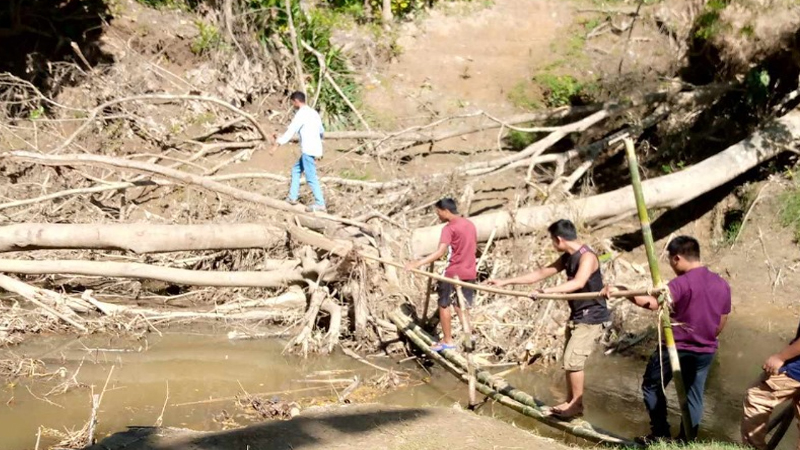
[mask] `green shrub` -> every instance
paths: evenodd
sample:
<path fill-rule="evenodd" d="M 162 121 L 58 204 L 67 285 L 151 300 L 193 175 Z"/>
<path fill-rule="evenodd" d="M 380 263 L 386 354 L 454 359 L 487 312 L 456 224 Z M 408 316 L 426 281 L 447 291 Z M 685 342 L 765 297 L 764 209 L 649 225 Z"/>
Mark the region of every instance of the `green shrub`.
<path fill-rule="evenodd" d="M 705 40 L 711 39 L 725 28 L 721 21 L 721 11 L 725 9 L 730 0 L 709 0 L 705 7 L 705 11 L 697 17 L 695 24 L 695 37 Z"/>
<path fill-rule="evenodd" d="M 222 41 L 221 35 L 219 30 L 216 26 L 197 20 L 195 24 L 199 32 L 189 47 L 194 54 L 200 55 L 204 54 L 216 48 L 218 48 Z"/>
<path fill-rule="evenodd" d="M 521 150 L 527 147 L 537 140 L 538 140 L 538 133 L 530 133 L 511 130 L 507 136 L 506 141 L 510 148 L 514 150 Z"/>
<path fill-rule="evenodd" d="M 332 45 L 331 38 L 335 23 L 326 15 L 318 9 L 314 9 L 308 14 L 301 12 L 299 0 L 291 0 L 292 16 L 298 37 L 323 55 L 328 72 L 348 99 L 355 105 L 359 106 L 360 94 L 359 89 L 348 67 L 346 57 L 340 48 Z M 309 99 L 313 99 L 318 86 L 322 83 L 318 101 L 315 106 L 319 109 L 327 126 L 332 129 L 349 127 L 354 123 L 350 109 L 330 83 L 320 78 L 320 62 L 314 54 L 301 48 L 301 56 L 304 72 L 312 79 L 307 85 Z M 248 5 L 254 16 L 254 23 L 260 26 L 259 35 L 266 45 L 270 45 L 269 40 L 275 33 L 282 38 L 286 47 L 291 49 L 292 45 L 288 30 L 288 17 L 284 8 L 284 0 L 249 0 Z"/>
<path fill-rule="evenodd" d="M 573 99 L 582 93 L 584 86 L 575 78 L 569 75 L 556 75 L 549 73 L 544 73 L 533 78 L 545 90 L 545 102 L 548 107 L 555 107 L 570 105 Z"/>

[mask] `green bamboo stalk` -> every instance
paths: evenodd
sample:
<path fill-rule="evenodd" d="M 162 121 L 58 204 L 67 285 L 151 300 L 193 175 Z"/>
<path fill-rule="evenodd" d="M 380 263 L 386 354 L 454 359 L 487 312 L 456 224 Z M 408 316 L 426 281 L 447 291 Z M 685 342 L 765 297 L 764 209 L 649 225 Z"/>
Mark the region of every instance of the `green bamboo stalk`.
<path fill-rule="evenodd" d="M 636 154 L 633 141 L 629 138 L 625 138 L 624 142 L 631 175 L 631 181 L 637 206 L 637 211 L 639 217 L 653 285 L 656 288 L 662 288 L 663 282 L 661 276 L 648 213 L 644 197 Z M 671 325 L 670 317 L 667 311 L 661 311 L 661 324 L 671 366 L 674 384 L 680 405 L 684 433 L 687 439 L 691 440 L 695 438 L 684 384 L 677 350 Z M 669 289 L 665 289 L 658 298 L 660 308 L 665 309 L 664 301 L 670 297 Z"/>
<path fill-rule="evenodd" d="M 595 427 L 583 420 L 566 421 L 555 418 L 542 409 L 544 403 L 517 389 L 510 385 L 504 380 L 493 376 L 485 370 L 477 370 L 475 375 L 477 379 L 476 388 L 482 394 L 522 414 L 535 419 L 545 424 L 591 442 L 626 447 L 639 447 L 635 443 L 605 430 Z M 465 384 L 470 380 L 467 372 L 467 362 L 457 351 L 449 350 L 439 353 L 430 350 L 433 339 L 406 315 L 400 312 L 393 312 L 389 317 L 399 330 L 427 355 L 440 364 Z"/>

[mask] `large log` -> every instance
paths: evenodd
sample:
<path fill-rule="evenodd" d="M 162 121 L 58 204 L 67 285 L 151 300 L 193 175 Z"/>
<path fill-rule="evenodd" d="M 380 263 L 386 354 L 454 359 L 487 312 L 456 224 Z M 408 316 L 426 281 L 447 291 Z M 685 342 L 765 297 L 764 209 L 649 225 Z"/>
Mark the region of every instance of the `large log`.
<path fill-rule="evenodd" d="M 800 140 L 800 111 L 794 111 L 767 125 L 747 138 L 719 153 L 682 171 L 645 181 L 642 185 L 648 208 L 672 208 L 683 204 L 732 180 L 756 166 L 797 145 Z M 496 226 L 496 237 L 508 237 L 512 231 L 518 233 L 528 233 L 542 229 L 558 218 L 570 217 L 589 225 L 608 218 L 635 214 L 636 208 L 632 188 L 629 186 L 609 192 L 558 204 L 524 208 L 512 213 L 506 211 L 486 214 L 469 218 L 476 225 L 479 241 L 485 241 Z M 435 251 L 438 244 L 442 225 L 415 229 L 412 234 L 412 249 L 415 256 Z"/>
<path fill-rule="evenodd" d="M 297 268 L 293 270 L 279 270 L 267 272 L 237 271 L 230 272 L 216 271 L 197 271 L 138 263 L 130 263 L 102 261 L 64 260 L 22 260 L 0 259 L 0 272 L 27 274 L 61 274 L 146 279 L 156 280 L 183 285 L 220 287 L 279 287 L 304 280 L 306 275 L 318 276 L 317 270 L 322 271 L 324 277 L 327 267 L 326 261 L 319 263 L 319 268 Z"/>
<path fill-rule="evenodd" d="M 105 166 L 161 175 L 161 176 L 206 189 L 210 191 L 229 196 L 235 199 L 263 205 L 281 211 L 295 215 L 303 222 L 314 228 L 324 228 L 325 224 L 319 224 L 320 219 L 358 227 L 368 233 L 374 235 L 375 233 L 371 226 L 344 218 L 321 212 L 308 212 L 301 208 L 283 201 L 274 199 L 261 194 L 236 188 L 214 180 L 210 177 L 198 175 L 168 167 L 150 163 L 108 156 L 85 154 L 58 155 L 21 151 L 12 151 L 5 153 L 0 153 L 0 158 L 9 157 L 44 165 L 56 166 L 73 165 Z"/>
<path fill-rule="evenodd" d="M 23 251 L 42 249 L 94 249 L 130 251 L 137 253 L 149 253 L 183 251 L 260 248 L 267 248 L 282 244 L 285 240 L 286 233 L 280 228 L 259 224 L 162 225 L 144 223 L 126 224 L 57 224 L 29 223 L 11 225 L 0 227 L 0 252 Z"/>

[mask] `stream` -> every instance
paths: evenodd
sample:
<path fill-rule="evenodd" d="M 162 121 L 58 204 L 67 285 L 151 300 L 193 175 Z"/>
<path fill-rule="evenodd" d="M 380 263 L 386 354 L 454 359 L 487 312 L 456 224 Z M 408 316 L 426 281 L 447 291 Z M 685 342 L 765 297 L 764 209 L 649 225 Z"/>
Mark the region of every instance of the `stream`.
<path fill-rule="evenodd" d="M 139 340 L 105 336 L 44 336 L 30 339 L 5 351 L 45 361 L 48 373 L 64 367 L 66 376 L 49 380 L 21 378 L 3 385 L 0 392 L 0 450 L 34 449 L 39 426 L 57 429 L 80 429 L 90 414 L 90 388 L 75 389 L 43 399 L 43 394 L 67 379 L 80 367 L 76 380 L 100 393 L 113 366 L 113 373 L 101 403 L 97 436 L 101 438 L 132 425 L 154 425 L 164 409 L 162 425 L 205 430 L 220 430 L 224 425 L 217 419 L 224 409 L 239 424 L 253 423 L 253 417 L 242 414 L 232 398 L 243 391 L 266 398 L 294 399 L 316 397 L 335 398 L 331 385 L 320 383 L 319 379 L 332 378 L 373 377 L 378 371 L 342 354 L 303 357 L 282 354 L 284 342 L 278 339 L 229 340 L 223 331 L 197 326 L 192 329 L 174 329 Z M 762 309 L 756 314 L 737 313 L 723 334 L 721 346 L 708 380 L 705 399 L 705 415 L 701 429 L 701 439 L 738 442 L 741 402 L 745 389 L 759 373 L 763 360 L 790 339 L 796 326 L 796 312 L 787 308 L 768 307 L 767 320 Z M 640 398 L 640 378 L 646 362 L 639 358 L 595 353 L 587 365 L 586 421 L 630 437 L 648 432 L 648 419 Z M 377 395 L 373 402 L 410 407 L 431 406 L 451 407 L 455 403 L 467 404 L 466 387 L 443 370 L 434 366 L 431 381 Z M 558 367 L 517 372 L 507 378 L 512 384 L 551 404 L 562 399 L 564 380 Z M 499 405 L 487 403 L 479 413 L 515 423 L 519 427 L 534 429 L 539 434 L 578 443 L 574 440 Z M 422 379 L 428 375 L 413 361 L 398 365 L 394 359 L 377 357 L 368 359 L 376 364 L 413 373 L 412 378 Z M 793 426 L 780 448 L 792 449 L 798 433 Z M 676 427 L 679 421 L 673 390 L 670 386 L 672 424 Z M 43 439 L 41 449 L 53 441 Z"/>

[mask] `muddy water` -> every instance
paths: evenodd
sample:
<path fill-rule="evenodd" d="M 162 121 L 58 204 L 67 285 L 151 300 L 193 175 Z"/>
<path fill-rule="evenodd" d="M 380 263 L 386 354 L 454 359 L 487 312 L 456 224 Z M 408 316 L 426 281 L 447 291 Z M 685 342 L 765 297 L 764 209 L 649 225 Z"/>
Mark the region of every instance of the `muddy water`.
<path fill-rule="evenodd" d="M 15 348 L 14 353 L 44 360 L 50 371 L 62 366 L 71 374 L 81 365 L 77 380 L 100 391 L 112 367 L 114 371 L 100 409 L 99 437 L 120 430 L 129 425 L 153 425 L 164 408 L 163 425 L 212 430 L 222 429 L 222 425 L 215 419 L 225 409 L 241 424 L 252 420 L 240 415 L 232 400 L 197 403 L 213 398 L 233 397 L 242 390 L 287 398 L 332 395 L 331 387 L 325 385 L 318 391 L 307 390 L 320 385 L 309 381 L 327 378 L 346 378 L 358 374 L 368 377 L 376 372 L 342 355 L 304 359 L 280 354 L 284 343 L 277 340 L 230 341 L 221 332 L 193 333 L 178 331 L 139 340 L 86 337 L 80 339 L 60 337 L 42 338 Z M 766 306 L 766 313 L 737 315 L 724 334 L 720 351 L 708 380 L 702 438 L 737 442 L 742 396 L 745 388 L 758 375 L 761 362 L 790 338 L 796 323 L 797 311 Z M 39 425 L 57 429 L 79 428 L 86 422 L 89 412 L 89 389 L 74 389 L 66 394 L 49 397 L 53 404 L 37 398 L 63 379 L 56 379 L 46 383 L 35 383 L 28 392 L 26 380 L 0 388 L 0 449 L 33 449 Z M 645 361 L 640 358 L 594 355 L 587 368 L 586 419 L 599 426 L 630 436 L 645 433 L 648 428 L 646 414 L 640 400 L 639 382 Z M 406 406 L 449 406 L 466 401 L 465 388 L 442 370 L 434 369 L 431 383 L 390 393 L 375 400 L 382 403 Z M 561 399 L 563 392 L 562 374 L 556 369 L 525 372 L 508 378 L 512 383 L 551 404 Z M 519 426 L 537 429 L 542 434 L 557 437 L 551 430 L 502 407 L 488 404 L 481 413 L 513 422 Z M 798 434 L 792 429 L 781 448 L 791 448 Z M 372 360 L 384 366 L 395 365 L 390 359 Z M 413 366 L 404 366 L 420 377 L 425 375 Z M 673 425 L 679 422 L 677 409 L 672 409 Z"/>
<path fill-rule="evenodd" d="M 236 396 L 243 388 L 250 393 L 269 393 L 266 398 L 276 395 L 286 398 L 281 392 L 303 389 L 288 398 L 330 394 L 330 386 L 307 382 L 306 375 L 311 373 L 314 379 L 352 377 L 353 373 L 313 375 L 322 371 L 357 369 L 363 373 L 362 365 L 344 356 L 304 359 L 281 355 L 283 343 L 276 340 L 229 341 L 223 333 L 201 334 L 181 333 L 165 333 L 162 337 L 149 335 L 146 341 L 89 337 L 78 339 L 61 337 L 36 339 L 34 343 L 13 348 L 14 353 L 44 360 L 50 372 L 64 366 L 71 375 L 80 365 L 78 381 L 100 392 L 113 365 L 113 373 L 99 412 L 100 421 L 99 436 L 122 429 L 129 425 L 153 425 L 161 413 L 168 392 L 169 397 L 163 416 L 163 425 L 219 430 L 222 426 L 213 418 L 224 410 L 233 414 L 237 412 L 233 400 L 187 405 L 181 403 Z M 87 421 L 90 409 L 90 389 L 75 389 L 66 394 L 49 397 L 53 404 L 35 398 L 27 389 L 28 381 L 22 379 L 15 387 L 4 386 L 0 391 L 0 450 L 33 449 L 38 425 L 55 429 L 80 428 Z M 33 394 L 40 397 L 62 378 L 51 382 L 32 384 Z M 308 389 L 323 386 L 317 392 Z"/>

